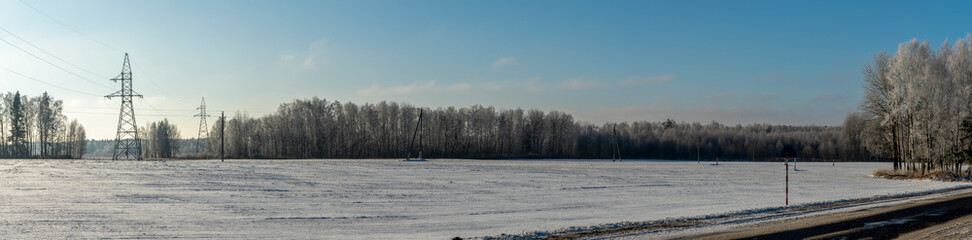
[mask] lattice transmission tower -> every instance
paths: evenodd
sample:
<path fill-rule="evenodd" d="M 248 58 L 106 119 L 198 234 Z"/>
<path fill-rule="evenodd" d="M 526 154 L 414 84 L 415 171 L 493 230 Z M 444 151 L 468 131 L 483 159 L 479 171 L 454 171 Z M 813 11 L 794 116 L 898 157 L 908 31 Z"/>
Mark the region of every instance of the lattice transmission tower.
<path fill-rule="evenodd" d="M 208 129 L 206 117 L 211 116 L 206 113 L 205 97 L 203 97 L 201 101 L 201 105 L 196 109 L 201 111 L 199 114 L 194 115 L 194 117 L 200 117 L 199 130 L 197 138 L 197 145 L 196 152 L 199 153 L 203 143 L 204 139 L 208 139 Z"/>
<path fill-rule="evenodd" d="M 143 96 L 133 91 L 132 86 L 132 73 L 129 60 L 129 56 L 126 52 L 122 68 L 122 72 L 116 77 L 110 80 L 121 83 L 121 90 L 109 95 L 105 96 L 106 98 L 121 97 L 121 104 L 114 150 L 112 159 L 117 160 L 124 155 L 124 159 L 133 159 L 142 160 L 141 148 L 141 143 L 138 134 L 138 128 L 136 123 L 132 99 L 136 97 L 142 98 Z"/>

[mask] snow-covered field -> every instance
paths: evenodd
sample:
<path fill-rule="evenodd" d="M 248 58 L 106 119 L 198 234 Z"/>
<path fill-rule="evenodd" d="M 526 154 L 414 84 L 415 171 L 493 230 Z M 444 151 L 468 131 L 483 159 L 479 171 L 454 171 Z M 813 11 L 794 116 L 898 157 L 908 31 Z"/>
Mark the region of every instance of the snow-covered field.
<path fill-rule="evenodd" d="M 125 161 L 1 160 L 0 170 L 0 235 L 11 238 L 270 238 L 303 239 L 437 239 L 494 235 L 627 221 L 642 221 L 784 205 L 784 165 L 779 163 L 724 162 L 716 167 L 708 163 L 664 161 L 478 160 L 433 160 L 426 162 L 403 162 L 394 160 L 257 160 L 140 162 Z M 790 204 L 947 188 L 962 184 L 925 181 L 898 181 L 875 179 L 868 176 L 875 169 L 889 167 L 887 163 L 815 163 L 798 163 L 799 171 L 790 171 Z"/>

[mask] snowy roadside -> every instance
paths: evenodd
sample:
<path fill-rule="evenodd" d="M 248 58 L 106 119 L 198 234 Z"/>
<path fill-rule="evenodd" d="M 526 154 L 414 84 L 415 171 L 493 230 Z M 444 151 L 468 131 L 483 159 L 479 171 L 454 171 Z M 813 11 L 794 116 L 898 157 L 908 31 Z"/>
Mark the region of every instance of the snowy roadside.
<path fill-rule="evenodd" d="M 873 196 L 869 197 L 807 203 L 790 206 L 774 207 L 753 209 L 701 216 L 673 218 L 652 221 L 611 223 L 592 226 L 572 227 L 548 231 L 538 231 L 521 234 L 490 236 L 482 237 L 476 239 L 493 239 L 497 240 L 508 239 L 649 239 L 670 238 L 688 234 L 697 234 L 714 232 L 752 224 L 791 218 L 850 211 L 902 202 L 933 198 L 962 193 L 972 192 L 972 184 L 954 187 L 916 192 Z"/>

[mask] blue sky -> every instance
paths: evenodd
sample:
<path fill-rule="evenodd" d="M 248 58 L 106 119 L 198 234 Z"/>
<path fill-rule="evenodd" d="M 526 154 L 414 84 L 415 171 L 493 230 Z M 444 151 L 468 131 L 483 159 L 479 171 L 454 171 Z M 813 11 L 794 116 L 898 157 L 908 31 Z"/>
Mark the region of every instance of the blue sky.
<path fill-rule="evenodd" d="M 123 52 L 128 52 L 134 65 L 135 89 L 147 97 L 135 102 L 140 124 L 166 117 L 179 125 L 185 137 L 195 136 L 199 120 L 192 117 L 201 97 L 205 97 L 211 113 L 245 111 L 256 117 L 274 111 L 280 103 L 314 96 L 345 102 L 399 101 L 425 107 L 491 105 L 501 109 L 532 108 L 567 111 L 581 121 L 593 122 L 673 119 L 692 122 L 840 125 L 848 112 L 855 111 L 862 94 L 861 69 L 878 50 L 894 50 L 898 43 L 914 38 L 930 41 L 934 47 L 967 35 L 972 17 L 960 11 L 972 9 L 968 2 L 818 1 L 262 1 L 80 1 L 0 0 L 0 27 L 82 69 L 60 62 L 2 30 L 0 38 L 85 78 L 114 87 L 106 78 L 119 74 Z M 113 138 L 119 102 L 47 86 L 0 69 L 0 91 L 16 91 L 35 97 L 45 90 L 65 101 L 67 116 L 81 120 L 93 138 Z M 47 82 L 97 96 L 116 91 L 92 83 L 43 62 L 6 43 L 0 42 L 0 66 Z M 66 24 L 69 29 L 30 8 L 27 4 Z"/>

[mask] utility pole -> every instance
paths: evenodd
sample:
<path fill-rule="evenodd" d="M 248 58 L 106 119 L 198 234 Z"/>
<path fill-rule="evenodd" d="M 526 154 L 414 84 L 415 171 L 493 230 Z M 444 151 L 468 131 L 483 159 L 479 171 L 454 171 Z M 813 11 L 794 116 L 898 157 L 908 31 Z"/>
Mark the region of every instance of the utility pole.
<path fill-rule="evenodd" d="M 104 96 L 107 98 L 118 97 L 122 99 L 117 129 L 114 150 L 112 160 L 118 160 L 123 154 L 125 159 L 131 159 L 142 160 L 141 148 L 141 143 L 138 134 L 138 128 L 136 123 L 132 100 L 133 97 L 137 97 L 142 98 L 143 96 L 133 91 L 132 86 L 132 75 L 128 53 L 125 53 L 125 57 L 120 75 L 110 81 L 121 82 L 121 90 L 109 95 Z"/>
<path fill-rule="evenodd" d="M 835 151 L 835 155 L 837 156 L 832 157 L 832 166 L 836 166 L 835 165 L 836 158 L 839 158 L 840 157 L 839 152 L 840 154 L 839 147 L 839 146 L 834 149 L 836 149 Z"/>
<path fill-rule="evenodd" d="M 221 112 L 220 123 L 220 142 L 221 140 L 220 147 L 220 157 L 222 163 L 224 160 L 224 156 L 225 136 L 224 132 L 225 128 L 225 112 L 223 111 Z"/>
<path fill-rule="evenodd" d="M 199 131 L 197 137 L 197 144 L 196 153 L 199 154 L 202 144 L 200 141 L 203 141 L 203 139 L 208 139 L 208 128 L 206 118 L 210 116 L 206 112 L 205 98 L 203 97 L 201 101 L 201 105 L 196 109 L 201 111 L 199 114 L 194 115 L 194 117 L 200 117 Z"/>
<path fill-rule="evenodd" d="M 621 161 L 621 154 L 619 146 L 619 138 L 617 135 L 617 125 L 616 122 L 613 126 L 614 144 L 614 149 L 612 158 L 612 162 L 616 160 L 615 159 L 619 162 Z"/>
<path fill-rule="evenodd" d="M 411 152 L 416 136 L 420 137 L 419 138 L 419 159 L 422 159 L 421 153 L 422 139 L 420 134 L 419 136 L 419 132 L 424 114 L 424 109 L 420 109 L 420 113 L 416 126 L 414 130 L 413 135 L 408 148 L 407 152 L 406 161 L 411 160 Z"/>
<path fill-rule="evenodd" d="M 420 118 L 418 124 L 419 124 L 417 127 L 419 131 L 419 135 L 418 156 L 419 160 L 425 160 L 423 153 L 424 148 L 422 147 L 424 146 L 423 141 L 423 132 L 424 128 L 422 128 L 422 116 L 425 110 L 421 110 L 423 111 L 420 111 Z"/>

